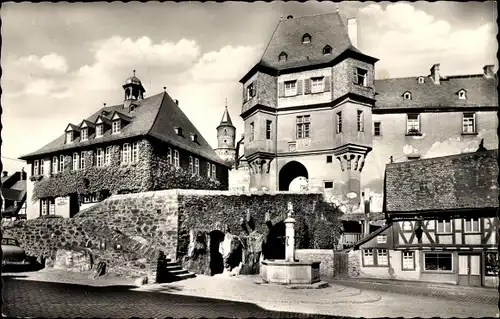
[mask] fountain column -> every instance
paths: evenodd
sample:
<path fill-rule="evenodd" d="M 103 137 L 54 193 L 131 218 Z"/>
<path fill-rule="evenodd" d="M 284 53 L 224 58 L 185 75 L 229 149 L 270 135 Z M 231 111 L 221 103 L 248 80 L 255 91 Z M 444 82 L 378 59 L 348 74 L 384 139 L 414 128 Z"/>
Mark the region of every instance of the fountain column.
<path fill-rule="evenodd" d="M 289 210 L 287 218 L 284 220 L 285 226 L 286 245 L 285 248 L 285 260 L 289 262 L 294 262 L 295 260 L 295 236 L 294 225 L 296 221 L 292 216 L 293 208 L 292 204 L 290 202 L 288 205 Z"/>

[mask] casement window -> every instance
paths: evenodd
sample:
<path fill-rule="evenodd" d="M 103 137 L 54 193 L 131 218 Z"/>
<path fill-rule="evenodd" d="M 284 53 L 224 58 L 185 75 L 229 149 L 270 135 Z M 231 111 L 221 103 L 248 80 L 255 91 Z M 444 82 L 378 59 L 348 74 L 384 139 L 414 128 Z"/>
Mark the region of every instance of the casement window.
<path fill-rule="evenodd" d="M 83 128 L 81 131 L 81 141 L 85 141 L 88 140 L 88 128 Z"/>
<path fill-rule="evenodd" d="M 303 116 L 297 116 L 296 121 L 296 135 L 297 139 L 309 138 L 310 136 L 310 115 L 307 115 Z"/>
<path fill-rule="evenodd" d="M 130 144 L 128 143 L 124 143 L 122 149 L 122 158 L 121 160 L 122 164 L 128 164 L 130 161 Z"/>
<path fill-rule="evenodd" d="M 216 179 L 216 165 L 214 164 L 212 164 L 212 178 L 215 179 Z"/>
<path fill-rule="evenodd" d="M 474 133 L 476 132 L 475 117 L 475 113 L 464 113 L 463 116 L 463 133 Z"/>
<path fill-rule="evenodd" d="M 317 78 L 311 78 L 311 93 L 317 93 L 324 92 L 324 79 L 323 77 L 319 77 Z"/>
<path fill-rule="evenodd" d="M 378 235 L 377 238 L 377 243 L 383 244 L 381 243 L 387 243 L 387 235 L 385 234 L 380 234 L 382 235 Z"/>
<path fill-rule="evenodd" d="M 255 90 L 254 83 L 251 83 L 247 86 L 246 91 L 246 100 L 250 100 L 251 98 L 255 96 Z"/>
<path fill-rule="evenodd" d="M 198 176 L 200 175 L 199 159 L 197 158 L 195 158 L 194 163 L 194 174 Z"/>
<path fill-rule="evenodd" d="M 403 251 L 402 254 L 402 269 L 405 270 L 415 270 L 415 259 L 414 261 L 415 256 L 413 251 Z"/>
<path fill-rule="evenodd" d="M 285 96 L 293 96 L 297 95 L 297 81 L 295 80 L 291 81 L 285 81 L 284 84 L 284 90 Z"/>
<path fill-rule="evenodd" d="M 381 123 L 379 122 L 374 122 L 374 136 L 381 136 Z"/>
<path fill-rule="evenodd" d="M 108 146 L 107 148 L 106 146 L 105 157 L 105 165 L 110 165 L 111 161 L 112 147 L 113 146 Z"/>
<path fill-rule="evenodd" d="M 249 136 L 250 142 L 254 141 L 254 122 L 251 122 L 250 125 L 250 138 Z"/>
<path fill-rule="evenodd" d="M 327 182 L 324 182 L 324 188 L 327 189 L 332 189 L 333 187 L 333 182 L 329 181 L 325 181 Z"/>
<path fill-rule="evenodd" d="M 479 218 L 470 218 L 468 219 L 464 219 L 465 228 L 465 232 L 468 233 L 475 233 L 480 231 L 480 222 Z"/>
<path fill-rule="evenodd" d="M 96 166 L 98 167 L 102 167 L 104 164 L 104 150 L 102 148 L 98 148 L 97 150 L 96 157 Z"/>
<path fill-rule="evenodd" d="M 69 132 L 67 132 L 66 135 L 66 143 L 68 143 L 68 144 L 73 142 L 73 132 L 71 131 Z"/>
<path fill-rule="evenodd" d="M 48 200 L 49 211 L 49 215 L 55 215 L 55 198 L 54 200 L 53 198 Z"/>
<path fill-rule="evenodd" d="M 167 162 L 170 164 L 172 164 L 172 150 L 169 146 L 167 153 Z"/>
<path fill-rule="evenodd" d="M 356 67 L 354 69 L 354 84 L 362 86 L 367 86 L 367 77 L 368 71 L 364 69 Z"/>
<path fill-rule="evenodd" d="M 363 252 L 363 264 L 366 266 L 373 266 L 374 264 L 374 262 L 373 249 L 364 249 Z"/>
<path fill-rule="evenodd" d="M 451 233 L 452 231 L 452 221 L 450 220 L 438 220 L 437 223 L 437 233 Z"/>
<path fill-rule="evenodd" d="M 84 195 L 83 198 L 83 203 L 93 203 L 98 202 L 98 200 L 96 194 L 87 194 L 89 195 Z"/>
<path fill-rule="evenodd" d="M 42 175 L 44 174 L 44 169 L 45 163 L 44 159 L 41 159 L 40 161 L 40 165 L 39 174 Z"/>
<path fill-rule="evenodd" d="M 64 159 L 64 155 L 60 155 L 59 162 L 59 171 L 62 172 L 64 171 L 64 164 L 65 160 Z"/>
<path fill-rule="evenodd" d="M 453 258 L 452 253 L 448 253 L 424 252 L 424 271 L 438 271 L 451 272 L 453 269 Z"/>
<path fill-rule="evenodd" d="M 359 132 L 363 132 L 364 130 L 364 120 L 363 111 L 359 111 L 358 109 L 357 114 L 357 131 Z"/>
<path fill-rule="evenodd" d="M 337 122 L 336 129 L 336 133 L 342 133 L 342 112 L 337 112 L 336 115 Z"/>
<path fill-rule="evenodd" d="M 407 117 L 407 134 L 411 134 L 420 133 L 420 118 L 419 120 L 420 114 L 408 114 Z"/>
<path fill-rule="evenodd" d="M 47 215 L 48 211 L 48 200 L 46 199 L 41 199 L 40 202 L 40 215 Z"/>
<path fill-rule="evenodd" d="M 189 156 L 189 172 L 190 170 L 191 174 L 195 174 L 194 173 L 193 157 L 191 156 Z"/>
<path fill-rule="evenodd" d="M 86 156 L 86 152 L 84 151 L 82 151 L 80 157 L 80 169 L 82 169 L 82 170 L 86 168 L 86 164 L 85 160 Z"/>
<path fill-rule="evenodd" d="M 380 266 L 388 266 L 388 250 L 386 249 L 377 249 L 377 265 Z"/>
<path fill-rule="evenodd" d="M 180 163 L 179 152 L 176 150 L 174 150 L 174 166 L 176 167 L 180 167 Z"/>
<path fill-rule="evenodd" d="M 37 160 L 35 160 L 33 166 L 33 175 L 39 175 L 39 161 Z"/>
<path fill-rule="evenodd" d="M 114 120 L 112 123 L 112 134 L 116 134 L 121 132 L 121 121 L 119 120 Z"/>
<path fill-rule="evenodd" d="M 462 89 L 463 90 L 458 91 L 458 97 L 459 99 L 463 99 L 463 100 L 467 99 L 466 95 L 466 91 Z"/>
<path fill-rule="evenodd" d="M 135 142 L 133 143 L 132 144 L 132 149 L 131 158 L 131 162 L 133 162 L 134 163 L 139 161 L 139 142 Z"/>
<path fill-rule="evenodd" d="M 72 170 L 77 170 L 80 168 L 78 167 L 79 161 L 79 154 L 75 152 L 74 154 L 73 152 L 72 161 Z"/>
<path fill-rule="evenodd" d="M 207 163 L 207 177 L 210 178 L 211 176 L 211 163 Z"/>
<path fill-rule="evenodd" d="M 98 124 L 96 127 L 96 137 L 102 137 L 103 135 L 103 124 Z"/>
<path fill-rule="evenodd" d="M 326 163 L 332 163 L 333 161 L 333 157 L 331 155 L 327 155 L 326 158 Z"/>
<path fill-rule="evenodd" d="M 272 121 L 268 120 L 266 120 L 266 139 L 269 140 L 271 139 L 272 127 Z"/>
<path fill-rule="evenodd" d="M 58 160 L 57 156 L 54 156 L 52 160 L 52 174 L 56 174 L 58 171 Z"/>
<path fill-rule="evenodd" d="M 409 221 L 405 221 L 403 222 L 402 223 L 402 229 L 405 231 L 411 231 L 413 230 L 412 225 L 413 224 Z"/>

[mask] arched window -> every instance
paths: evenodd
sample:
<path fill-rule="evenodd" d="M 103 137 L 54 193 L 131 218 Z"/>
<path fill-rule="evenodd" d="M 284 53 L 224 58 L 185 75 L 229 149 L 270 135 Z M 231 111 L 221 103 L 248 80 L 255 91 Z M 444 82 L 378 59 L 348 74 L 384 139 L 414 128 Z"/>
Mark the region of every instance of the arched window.
<path fill-rule="evenodd" d="M 327 45 L 323 48 L 323 53 L 324 55 L 328 55 L 331 54 L 332 50 L 331 46 Z"/>
<path fill-rule="evenodd" d="M 412 99 L 411 92 L 408 91 L 403 94 L 403 98 L 406 100 L 410 100 Z"/>
<path fill-rule="evenodd" d="M 310 43 L 311 41 L 311 36 L 307 33 L 303 35 L 302 40 L 303 43 Z"/>
<path fill-rule="evenodd" d="M 283 53 L 280 53 L 279 58 L 280 63 L 282 61 L 286 61 L 287 59 L 287 54 L 285 52 L 281 52 Z"/>

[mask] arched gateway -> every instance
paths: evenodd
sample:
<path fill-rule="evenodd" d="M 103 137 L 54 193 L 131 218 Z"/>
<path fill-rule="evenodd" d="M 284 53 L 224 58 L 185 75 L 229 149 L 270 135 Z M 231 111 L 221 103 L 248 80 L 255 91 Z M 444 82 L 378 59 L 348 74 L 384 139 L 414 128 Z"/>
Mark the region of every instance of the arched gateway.
<path fill-rule="evenodd" d="M 295 161 L 291 161 L 282 167 L 279 173 L 279 191 L 286 191 L 290 190 L 290 184 L 298 178 L 301 177 L 305 180 L 309 179 L 308 172 L 305 166 L 299 162 Z"/>

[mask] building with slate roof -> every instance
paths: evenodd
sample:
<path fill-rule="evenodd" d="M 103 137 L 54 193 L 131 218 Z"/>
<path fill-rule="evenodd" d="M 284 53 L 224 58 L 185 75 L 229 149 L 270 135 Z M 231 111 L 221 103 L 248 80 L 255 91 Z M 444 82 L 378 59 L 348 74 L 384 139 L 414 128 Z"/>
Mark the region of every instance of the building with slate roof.
<path fill-rule="evenodd" d="M 218 156 L 202 135 L 182 111 L 177 100 L 173 100 L 166 91 L 149 97 L 144 96 L 145 90 L 141 82 L 135 75 L 135 70 L 134 75 L 126 80 L 123 86 L 125 96 L 123 104 L 111 106 L 104 106 L 78 124 L 69 123 L 61 135 L 35 152 L 22 156 L 29 164 L 28 203 L 28 219 L 50 214 L 72 217 L 81 210 L 115 193 L 138 192 L 174 188 L 215 189 L 227 189 L 229 164 Z"/>
<path fill-rule="evenodd" d="M 27 175 L 24 171 L 25 170 L 9 175 L 7 171 L 4 171 L 1 177 L 1 184 L 2 205 L 1 212 L 3 220 L 9 220 L 26 219 L 26 211 Z"/>

